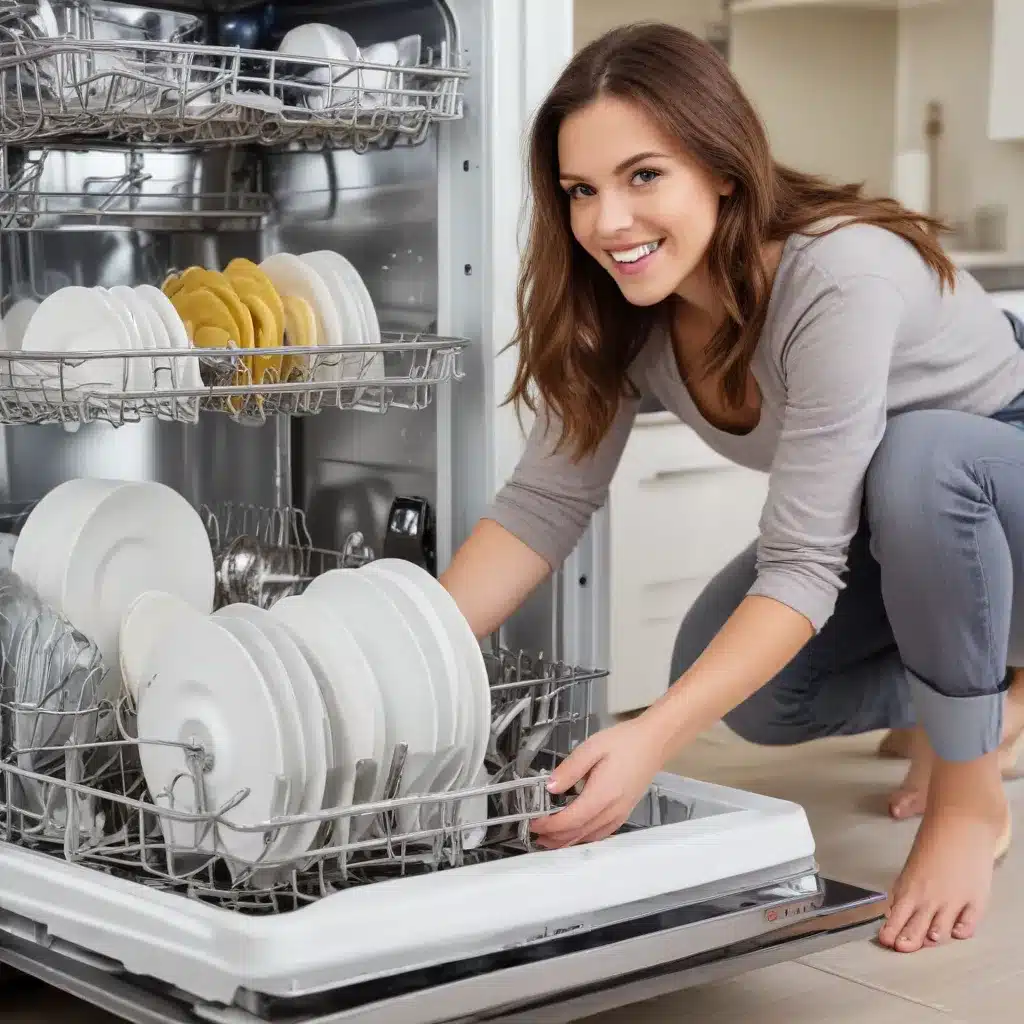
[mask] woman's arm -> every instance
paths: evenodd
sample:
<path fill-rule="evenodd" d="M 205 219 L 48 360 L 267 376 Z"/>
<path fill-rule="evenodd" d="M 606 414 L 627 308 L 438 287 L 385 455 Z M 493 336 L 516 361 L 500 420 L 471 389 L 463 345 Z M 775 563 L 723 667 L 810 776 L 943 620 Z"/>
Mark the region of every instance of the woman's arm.
<path fill-rule="evenodd" d="M 551 568 L 545 559 L 494 520 L 484 519 L 478 523 L 465 543 L 460 547 L 447 570 L 440 579 L 466 618 L 478 640 L 486 637 L 503 624 L 550 573 Z"/>
<path fill-rule="evenodd" d="M 624 398 L 609 431 L 593 454 L 576 461 L 564 450 L 556 450 L 560 427 L 543 412 L 537 416 L 516 471 L 497 495 L 492 506 L 457 552 L 441 578 L 479 639 L 489 635 L 509 618 L 551 571 L 571 553 L 594 513 L 606 500 L 611 479 L 617 467 L 635 419 L 638 400 Z"/>
<path fill-rule="evenodd" d="M 741 603 L 700 657 L 647 712 L 651 734 L 664 762 L 767 683 L 788 664 L 813 636 L 814 631 L 810 621 L 801 614 L 771 598 L 749 595 Z"/>

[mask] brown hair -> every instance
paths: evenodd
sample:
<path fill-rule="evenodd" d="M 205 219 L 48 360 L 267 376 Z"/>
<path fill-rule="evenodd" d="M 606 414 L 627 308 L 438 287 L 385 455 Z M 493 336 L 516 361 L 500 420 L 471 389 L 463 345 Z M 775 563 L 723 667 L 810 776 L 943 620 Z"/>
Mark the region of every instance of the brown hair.
<path fill-rule="evenodd" d="M 609 428 L 622 398 L 636 393 L 626 373 L 656 323 L 666 321 L 668 302 L 651 308 L 630 305 L 599 264 L 576 243 L 569 225 L 568 198 L 559 184 L 558 135 L 562 120 L 604 93 L 633 102 L 707 168 L 735 185 L 730 196 L 723 197 L 707 257 L 708 271 L 728 316 L 706 349 L 708 373 L 721 373 L 724 399 L 735 408 L 743 403 L 749 366 L 763 325 L 770 296 L 770 281 L 762 247 L 834 217 L 881 226 L 905 238 L 938 275 L 942 286 L 954 286 L 955 270 L 935 237 L 945 226 L 890 199 L 865 197 L 859 184 L 834 184 L 774 162 L 764 126 L 722 57 L 712 46 L 683 30 L 666 24 L 648 23 L 618 27 L 577 52 L 535 115 L 529 146 L 529 170 L 532 198 L 530 231 L 518 285 L 517 373 L 507 401 L 537 411 L 537 397 L 561 422 L 559 445 L 568 445 L 577 459 L 592 453 Z M 818 231 L 823 234 L 841 225 L 834 224 Z"/>

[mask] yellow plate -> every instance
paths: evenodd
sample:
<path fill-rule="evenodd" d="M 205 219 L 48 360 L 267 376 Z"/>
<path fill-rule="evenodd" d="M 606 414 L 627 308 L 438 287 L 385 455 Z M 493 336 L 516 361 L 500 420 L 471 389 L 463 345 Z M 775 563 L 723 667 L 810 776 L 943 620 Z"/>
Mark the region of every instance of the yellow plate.
<path fill-rule="evenodd" d="M 284 310 L 281 296 L 269 278 L 259 266 L 247 259 L 239 258 L 231 261 L 225 269 L 224 274 L 238 290 L 238 282 L 243 281 L 255 286 L 258 295 L 271 309 L 274 315 L 277 327 L 275 347 L 283 346 L 284 324 Z"/>
<path fill-rule="evenodd" d="M 235 284 L 240 299 L 248 309 L 252 317 L 256 335 L 256 350 L 260 349 L 280 347 L 276 338 L 277 331 L 276 320 L 271 310 L 254 288 L 241 279 L 236 279 Z M 281 355 L 263 356 L 256 355 L 254 370 L 254 380 L 258 385 L 265 382 L 274 383 L 280 382 L 283 362 Z"/>
<path fill-rule="evenodd" d="M 306 300 L 297 296 L 283 296 L 285 316 L 285 346 L 314 347 L 318 345 L 317 324 L 315 312 Z M 282 380 L 288 380 L 294 378 L 307 379 L 309 375 L 309 356 L 285 356 L 282 368 Z"/>
<path fill-rule="evenodd" d="M 197 289 L 205 289 L 216 295 L 228 309 L 237 326 L 237 332 L 234 339 L 239 348 L 255 348 L 255 335 L 251 315 L 239 298 L 237 293 L 230 281 L 220 273 L 199 268 L 190 268 L 182 278 L 181 285 L 177 294 L 187 293 Z"/>

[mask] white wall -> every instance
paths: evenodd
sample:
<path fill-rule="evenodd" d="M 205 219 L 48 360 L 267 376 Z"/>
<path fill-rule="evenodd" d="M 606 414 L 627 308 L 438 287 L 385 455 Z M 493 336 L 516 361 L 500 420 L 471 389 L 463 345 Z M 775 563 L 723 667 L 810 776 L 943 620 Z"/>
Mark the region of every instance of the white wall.
<path fill-rule="evenodd" d="M 719 19 L 722 8 L 721 0 L 575 0 L 575 41 L 577 49 L 609 30 L 622 24 L 639 21 L 662 21 L 678 25 L 702 37 L 706 36 L 708 25 Z"/>
<path fill-rule="evenodd" d="M 898 14 L 894 11 L 795 8 L 743 13 L 732 18 L 731 60 L 734 72 L 764 120 L 777 158 L 798 168 L 845 181 L 864 181 L 869 191 L 887 193 L 890 187 L 893 152 L 894 104 L 898 47 Z"/>
<path fill-rule="evenodd" d="M 938 163 L 938 198 L 940 215 L 949 220 L 969 223 L 977 206 L 1005 203 L 1007 210 L 1007 248 L 1019 251 L 1024 249 L 1024 143 L 991 142 L 987 136 L 992 0 L 946 0 L 939 4 L 900 12 L 897 144 L 902 148 L 922 148 L 926 104 L 934 99 L 942 104 L 945 131 L 940 143 Z"/>

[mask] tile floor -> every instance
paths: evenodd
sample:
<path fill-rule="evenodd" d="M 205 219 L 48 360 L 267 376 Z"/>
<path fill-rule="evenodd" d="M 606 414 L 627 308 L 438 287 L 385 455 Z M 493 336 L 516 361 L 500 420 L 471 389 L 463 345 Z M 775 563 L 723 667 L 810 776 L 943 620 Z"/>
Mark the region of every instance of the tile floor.
<path fill-rule="evenodd" d="M 1024 902 L 1024 840 L 1012 850 L 997 874 L 995 898 L 985 926 L 977 939 L 905 957 L 890 953 L 864 941 L 806 958 L 590 1019 L 590 1024 L 664 1024 L 693 1021 L 702 1024 L 821 1024 L 969 1024 L 1017 1024 L 1024 1019 L 1024 959 L 1020 952 Z M 673 768 L 681 773 L 800 802 L 807 809 L 817 841 L 821 868 L 835 877 L 885 890 L 899 868 L 913 837 L 913 823 L 892 823 L 882 816 L 886 791 L 901 779 L 902 765 L 871 756 L 878 737 L 825 741 L 794 749 L 763 750 L 744 744 L 722 729 L 701 738 Z M 23 1024 L 59 1021 L 63 1024 L 114 1024 L 113 1018 L 58 994 L 15 978 L 0 1000 L 0 1021 Z M 1024 812 L 1024 780 L 1010 785 L 1011 800 Z"/>

